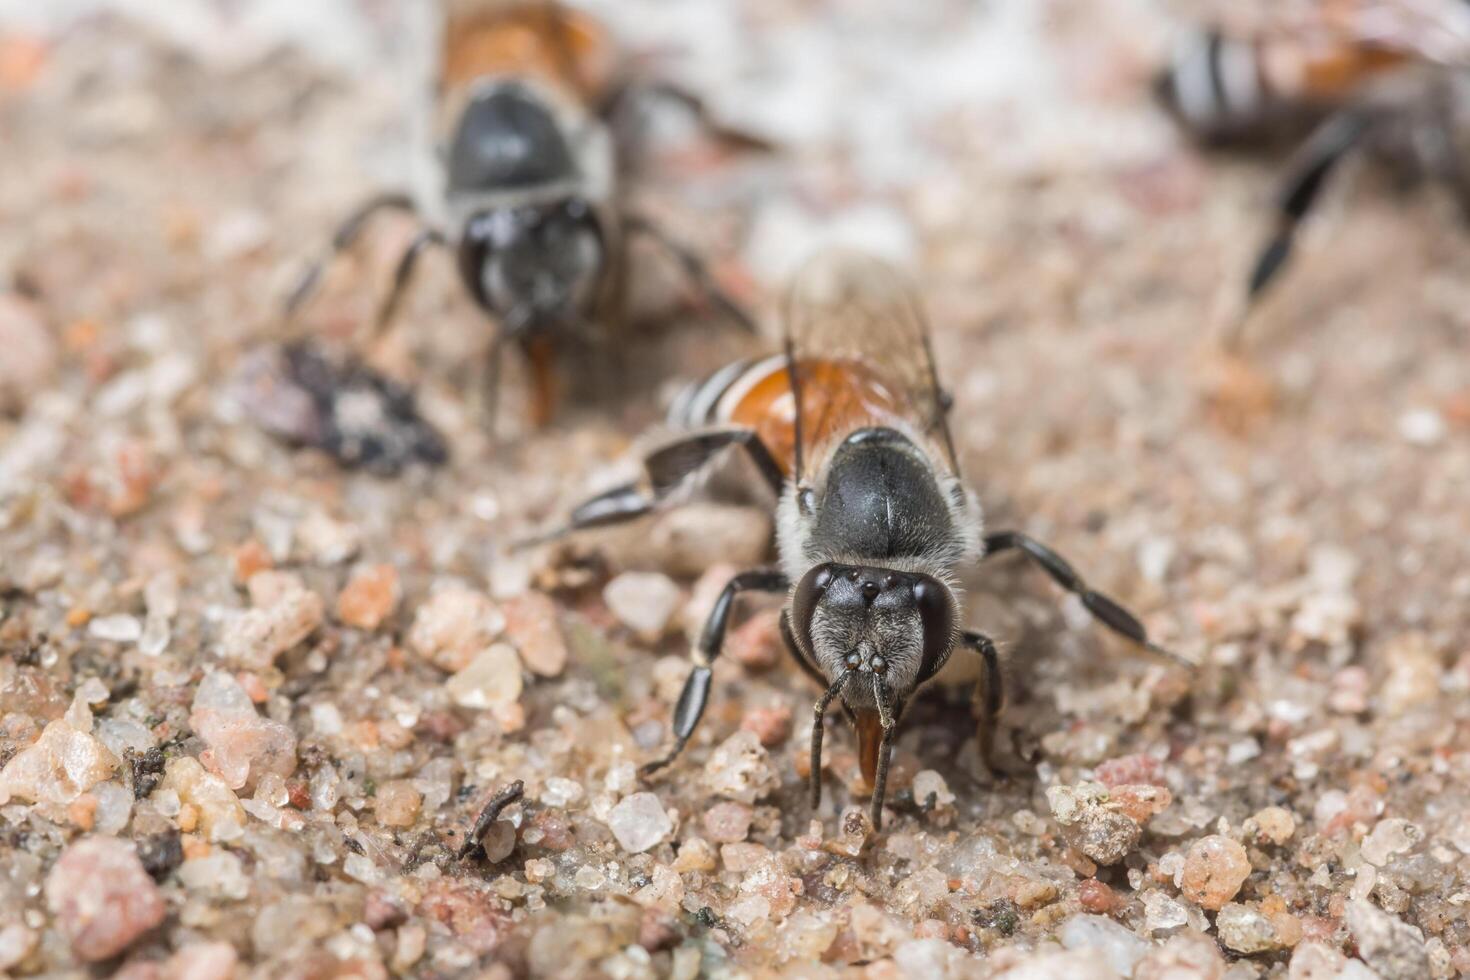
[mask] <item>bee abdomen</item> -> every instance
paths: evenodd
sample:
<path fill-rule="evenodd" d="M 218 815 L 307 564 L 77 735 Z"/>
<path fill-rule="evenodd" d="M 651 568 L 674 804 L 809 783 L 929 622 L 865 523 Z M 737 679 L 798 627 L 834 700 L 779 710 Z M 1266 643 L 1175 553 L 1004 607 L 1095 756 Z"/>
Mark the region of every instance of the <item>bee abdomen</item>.
<path fill-rule="evenodd" d="M 1202 136 L 1213 138 L 1230 136 L 1259 124 L 1269 112 L 1274 97 L 1262 69 L 1261 48 L 1258 42 L 1227 37 L 1217 29 L 1193 33 L 1177 46 L 1171 64 L 1156 78 L 1155 91 L 1160 101 L 1190 130 Z"/>
<path fill-rule="evenodd" d="M 693 429 L 730 422 L 734 411 L 749 391 L 775 371 L 785 369 L 785 358 L 779 354 L 756 361 L 742 359 L 726 365 L 702 380 L 691 384 L 682 389 L 671 403 L 668 414 L 669 425 L 677 429 Z"/>

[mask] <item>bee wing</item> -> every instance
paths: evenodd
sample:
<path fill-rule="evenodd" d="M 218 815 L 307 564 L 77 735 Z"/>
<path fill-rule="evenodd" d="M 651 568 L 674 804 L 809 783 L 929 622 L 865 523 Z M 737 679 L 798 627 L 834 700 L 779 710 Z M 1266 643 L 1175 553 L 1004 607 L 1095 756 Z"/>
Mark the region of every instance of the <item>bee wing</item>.
<path fill-rule="evenodd" d="M 1304 2 L 1284 3 L 1268 8 L 1269 13 L 1256 19 L 1251 28 L 1231 33 L 1291 39 L 1306 45 L 1327 48 L 1348 46 L 1395 54 L 1410 60 L 1450 66 L 1470 65 L 1470 7 L 1461 0 L 1308 0 Z M 1245 23 L 1237 17 L 1237 28 Z"/>
<path fill-rule="evenodd" d="M 819 400 L 802 394 L 801 365 L 816 362 L 850 362 L 880 382 L 907 421 L 917 430 L 935 439 L 945 452 L 952 473 L 958 475 L 958 464 L 947 422 L 947 397 L 940 386 L 923 304 L 912 282 L 896 268 L 871 256 L 843 250 L 825 252 L 810 260 L 794 278 L 784 309 L 785 352 L 797 404 L 796 471 L 800 479 L 803 455 L 803 426 L 819 432 L 827 428 L 807 410 Z M 824 406 L 833 405 L 832 399 L 820 399 Z"/>

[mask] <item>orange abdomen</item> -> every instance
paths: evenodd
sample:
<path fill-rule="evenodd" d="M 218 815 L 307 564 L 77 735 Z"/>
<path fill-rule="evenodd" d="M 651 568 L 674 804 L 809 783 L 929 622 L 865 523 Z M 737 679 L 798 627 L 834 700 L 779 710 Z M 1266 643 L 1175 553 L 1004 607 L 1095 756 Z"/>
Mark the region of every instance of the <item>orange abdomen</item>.
<path fill-rule="evenodd" d="M 803 443 L 809 450 L 864 426 L 891 423 L 902 414 L 898 399 L 871 368 L 857 361 L 809 359 L 799 362 L 798 375 L 803 407 L 802 416 Z M 784 362 L 771 369 L 742 395 L 737 403 L 725 412 L 728 422 L 754 428 L 786 476 L 793 472 L 796 435 L 796 402 Z"/>
<path fill-rule="evenodd" d="M 553 3 L 511 0 L 507 2 L 459 3 L 466 10 L 452 10 L 445 31 L 441 81 L 445 89 L 463 86 L 488 77 L 534 78 L 564 91 L 585 104 L 599 103 L 611 85 L 615 71 L 616 49 L 606 29 L 591 17 Z"/>

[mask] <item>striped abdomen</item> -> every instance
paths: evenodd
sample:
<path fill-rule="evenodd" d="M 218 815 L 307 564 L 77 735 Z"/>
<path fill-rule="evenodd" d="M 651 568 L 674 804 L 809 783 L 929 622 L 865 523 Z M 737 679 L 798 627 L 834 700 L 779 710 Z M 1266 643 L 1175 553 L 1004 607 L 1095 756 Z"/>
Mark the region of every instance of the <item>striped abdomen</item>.
<path fill-rule="evenodd" d="M 784 355 L 774 355 L 761 360 L 735 362 L 683 390 L 670 407 L 669 423 L 677 428 L 694 429 L 714 425 L 732 425 L 753 429 L 771 452 L 785 476 L 794 471 L 796 404 Z M 802 437 L 808 453 L 863 426 L 892 424 L 903 415 L 899 400 L 874 371 L 858 361 L 810 358 L 798 361 L 798 376 L 802 399 Z"/>
<path fill-rule="evenodd" d="M 1333 109 L 1352 100 L 1374 81 L 1413 62 L 1408 52 L 1344 39 L 1333 43 L 1301 44 L 1289 38 L 1233 38 L 1215 29 L 1194 33 L 1176 48 L 1171 64 L 1156 78 L 1156 94 L 1187 129 L 1208 139 L 1249 137 L 1296 117 Z"/>

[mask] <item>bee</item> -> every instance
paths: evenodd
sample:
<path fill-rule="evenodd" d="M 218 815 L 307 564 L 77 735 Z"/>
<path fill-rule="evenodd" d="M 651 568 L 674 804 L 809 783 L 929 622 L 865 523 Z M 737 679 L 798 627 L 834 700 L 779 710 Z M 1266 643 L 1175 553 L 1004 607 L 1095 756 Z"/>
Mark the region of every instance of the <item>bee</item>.
<path fill-rule="evenodd" d="M 1275 204 L 1276 226 L 1259 252 L 1247 284 L 1247 301 L 1252 304 L 1285 267 L 1300 225 L 1343 160 L 1361 147 L 1390 163 L 1406 183 L 1426 179 L 1446 184 L 1470 220 L 1470 8 L 1461 0 L 1316 0 L 1253 30 L 1235 33 L 1214 27 L 1192 33 L 1177 48 L 1171 64 L 1155 78 L 1155 95 L 1187 131 L 1209 144 L 1257 142 L 1276 135 L 1306 134 L 1288 164 Z"/>
<path fill-rule="evenodd" d="M 649 774 L 674 762 L 694 732 L 710 696 L 713 663 L 720 655 L 734 603 L 745 591 L 785 594 L 780 630 L 790 656 L 824 691 L 814 704 L 810 780 L 811 806 L 820 805 L 824 715 L 836 699 L 857 733 L 861 773 L 871 792 L 871 820 L 880 828 L 891 752 L 898 723 L 917 693 L 958 650 L 980 658 L 978 740 L 986 763 L 994 768 L 993 729 L 1004 698 L 996 643 L 966 626 L 956 580 L 961 571 L 987 557 L 1016 551 L 1030 559 L 1105 625 L 1137 644 L 1158 652 L 1140 620 L 1112 598 L 1089 587 L 1072 565 L 1050 547 L 1017 530 L 984 531 L 980 503 L 961 475 L 921 302 L 904 276 L 880 260 L 838 251 L 812 259 L 794 280 L 784 312 L 784 350 L 770 357 L 731 365 L 684 392 L 671 407 L 670 421 L 680 434 L 647 454 L 641 479 L 607 491 L 576 508 L 563 532 L 629 520 L 676 499 L 727 451 L 744 450 L 775 498 L 779 566 L 739 573 L 725 586 L 691 652 L 692 668 L 673 712 L 671 748 L 642 771 Z"/>
<path fill-rule="evenodd" d="M 533 391 L 530 420 L 538 427 L 550 422 L 557 399 L 556 350 L 572 342 L 591 343 L 606 325 L 622 322 L 627 271 L 626 244 L 640 234 L 663 245 L 715 307 L 748 331 L 756 329 L 749 315 L 712 280 L 699 256 L 623 205 L 620 153 L 610 119 L 640 86 L 626 75 L 609 32 L 590 16 L 549 0 L 445 0 L 430 118 L 442 174 L 428 201 L 398 191 L 376 195 L 349 214 L 334 234 L 327 256 L 308 271 L 286 301 L 288 319 L 316 289 L 326 263 L 354 245 L 372 218 L 386 210 L 411 213 L 425 224 L 398 260 L 390 289 L 377 314 L 375 331 L 382 332 L 392 321 L 421 256 L 434 247 L 452 250 L 468 296 L 498 325 L 486 378 L 493 411 L 504 343 L 516 343 L 528 359 Z M 669 85 L 640 87 L 680 100 L 723 138 L 731 132 L 709 121 L 699 100 Z"/>

